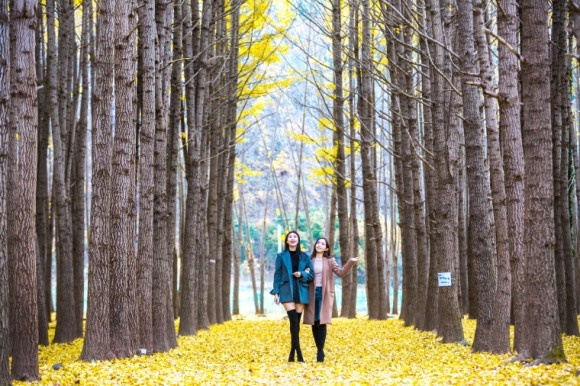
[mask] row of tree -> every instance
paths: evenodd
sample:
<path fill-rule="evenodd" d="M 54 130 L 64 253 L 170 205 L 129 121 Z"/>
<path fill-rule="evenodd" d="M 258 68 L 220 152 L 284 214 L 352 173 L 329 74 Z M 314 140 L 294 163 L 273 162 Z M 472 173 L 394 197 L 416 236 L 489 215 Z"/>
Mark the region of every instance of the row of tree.
<path fill-rule="evenodd" d="M 143 1 L 0 0 L 0 284 L 0 384 L 9 384 L 11 379 L 38 380 L 38 344 L 48 344 L 48 321 L 56 308 L 55 344 L 85 336 L 81 358 L 87 361 L 129 357 L 140 349 L 161 353 L 177 345 L 174 318 L 179 317 L 179 335 L 188 335 L 231 318 L 230 291 L 238 285 L 239 254 L 246 215 L 242 199 L 236 194 L 236 149 L 259 108 L 251 102 L 284 84 L 266 78 L 260 66 L 278 59 L 288 14 L 307 20 L 327 47 L 323 55 L 310 57 L 325 69 L 306 68 L 318 103 L 310 109 L 332 136 L 324 165 L 330 190 L 326 236 L 339 246 L 343 259 L 358 254 L 360 220 L 364 227 L 364 260 L 369 319 L 386 319 L 390 309 L 389 277 L 398 278 L 395 261 L 400 247 L 403 263 L 403 301 L 401 316 L 409 326 L 436 331 L 445 343 L 464 340 L 460 319 L 465 311 L 478 319 L 474 351 L 509 352 L 509 325 L 515 324 L 514 348 L 521 357 L 551 362 L 565 360 L 560 333 L 578 334 L 574 247 L 577 236 L 578 191 L 570 190 L 579 164 L 571 105 L 572 53 L 568 21 L 578 15 L 565 1 L 521 0 L 499 0 L 496 5 L 479 0 L 371 1 L 294 2 L 289 8 L 264 1 L 219 0 Z M 307 210 L 304 177 L 298 166 L 294 225 L 288 217 L 274 163 L 270 159 L 271 185 L 286 228 L 297 228 L 299 208 Z M 343 279 L 341 315 L 355 318 L 356 274 Z M 438 287 L 437 276 L 451 272 L 452 286 Z M 56 261 L 56 304 L 52 304 L 52 263 Z M 328 74 L 330 85 L 313 74 Z M 301 144 L 295 162 L 303 160 Z M 85 320 L 84 288 L 88 293 Z"/>

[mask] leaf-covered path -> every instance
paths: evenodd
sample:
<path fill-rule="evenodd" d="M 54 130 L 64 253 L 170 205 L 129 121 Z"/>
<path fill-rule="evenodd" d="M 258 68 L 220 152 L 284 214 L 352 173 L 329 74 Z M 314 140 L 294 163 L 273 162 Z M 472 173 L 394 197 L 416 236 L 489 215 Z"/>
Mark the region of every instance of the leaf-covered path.
<path fill-rule="evenodd" d="M 78 360 L 82 345 L 81 339 L 69 344 L 52 345 L 40 349 L 41 382 L 35 384 L 50 385 L 288 385 L 527 385 L 533 384 L 550 385 L 578 385 L 580 380 L 576 373 L 580 371 L 580 337 L 564 337 L 564 346 L 569 363 L 549 366 L 526 367 L 520 364 L 505 364 L 510 355 L 472 354 L 470 347 L 453 344 L 440 344 L 433 333 L 422 333 L 404 326 L 400 320 L 368 321 L 365 316 L 354 320 L 338 318 L 329 326 L 326 347 L 326 362 L 315 363 L 316 352 L 309 325 L 301 325 L 301 343 L 306 363 L 288 363 L 289 340 L 288 323 L 279 315 L 271 315 L 266 318 L 248 317 L 213 326 L 207 331 L 201 331 L 194 337 L 179 337 L 179 347 L 168 353 L 133 357 L 129 359 L 87 364 Z M 466 340 L 472 342 L 475 325 L 474 321 L 464 320 Z M 56 363 L 62 365 L 57 371 L 53 368 Z M 14 382 L 19 386 L 26 383 Z"/>

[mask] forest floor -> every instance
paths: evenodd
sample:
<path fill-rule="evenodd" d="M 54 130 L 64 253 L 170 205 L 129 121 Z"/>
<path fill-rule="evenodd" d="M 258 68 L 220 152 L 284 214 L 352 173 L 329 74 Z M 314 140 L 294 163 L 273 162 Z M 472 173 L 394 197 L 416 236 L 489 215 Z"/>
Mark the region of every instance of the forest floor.
<path fill-rule="evenodd" d="M 78 360 L 83 342 L 81 338 L 69 344 L 54 344 L 40 349 L 40 367 L 42 379 L 37 385 L 327 385 L 580 385 L 580 337 L 563 337 L 568 363 L 555 365 L 527 367 L 519 363 L 507 363 L 513 355 L 472 354 L 471 347 L 458 344 L 441 344 L 433 333 L 421 332 L 403 325 L 401 320 L 393 318 L 383 321 L 369 321 L 365 315 L 354 319 L 335 318 L 328 328 L 325 363 L 316 363 L 316 350 L 309 325 L 301 325 L 300 336 L 306 363 L 287 363 L 290 339 L 288 324 L 281 313 L 264 317 L 235 315 L 233 320 L 199 332 L 196 336 L 178 338 L 178 347 L 167 353 L 137 356 L 128 359 L 89 363 Z M 465 340 L 472 342 L 475 329 L 475 321 L 464 319 Z M 14 381 L 14 385 L 29 384 Z"/>

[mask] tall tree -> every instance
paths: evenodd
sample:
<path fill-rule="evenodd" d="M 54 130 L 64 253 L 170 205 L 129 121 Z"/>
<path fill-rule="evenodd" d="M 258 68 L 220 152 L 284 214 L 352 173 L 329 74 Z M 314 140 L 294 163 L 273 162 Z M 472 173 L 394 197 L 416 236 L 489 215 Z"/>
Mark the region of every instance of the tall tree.
<path fill-rule="evenodd" d="M 457 271 L 458 253 L 457 233 L 450 230 L 457 229 L 457 201 L 456 180 L 458 171 L 459 135 L 454 124 L 446 121 L 446 112 L 453 119 L 456 107 L 454 101 L 456 97 L 451 79 L 444 47 L 447 43 L 445 39 L 443 20 L 448 17 L 441 13 L 449 9 L 437 0 L 429 1 L 431 13 L 432 36 L 436 43 L 432 52 L 434 65 L 432 90 L 433 138 L 433 150 L 435 155 L 436 183 L 436 196 L 433 201 L 434 224 L 432 230 L 434 243 L 432 247 L 437 258 L 436 266 L 438 272 L 448 272 L 452 274 L 452 286 L 439 287 L 438 302 L 438 324 L 437 335 L 442 337 L 443 342 L 457 342 L 463 340 L 463 332 L 458 297 L 459 278 L 454 277 Z M 445 88 L 451 88 L 451 91 L 445 92 Z"/>
<path fill-rule="evenodd" d="M 70 192 L 66 182 L 66 162 L 67 142 L 63 139 L 67 135 L 60 115 L 64 112 L 60 109 L 61 101 L 58 94 L 59 83 L 58 78 L 58 56 L 56 40 L 56 6 L 54 1 L 50 0 L 47 3 L 47 74 L 49 89 L 50 119 L 54 149 L 53 193 L 55 205 L 56 237 L 58 241 L 56 250 L 57 258 L 57 323 L 54 340 L 57 343 L 67 343 L 77 338 L 76 331 L 74 296 L 74 280 L 72 246 L 72 238 Z"/>
<path fill-rule="evenodd" d="M 9 276 L 7 238 L 7 199 L 8 187 L 7 182 L 8 160 L 8 117 L 10 84 L 9 61 L 9 15 L 8 0 L 0 0 L 0 57 L 7 60 L 0 62 L 0 386 L 11 385 L 9 365 L 10 348 L 9 341 Z"/>
<path fill-rule="evenodd" d="M 333 181 L 336 187 L 337 214 L 339 226 L 339 237 L 341 261 L 343 265 L 352 257 L 351 253 L 349 234 L 348 197 L 346 183 L 346 162 L 344 141 L 345 133 L 344 105 L 345 101 L 343 79 L 344 68 L 342 54 L 342 37 L 343 33 L 341 29 L 342 21 L 342 2 L 338 0 L 332 0 L 332 52 L 334 76 L 334 83 L 332 103 L 332 118 L 334 122 L 333 135 L 333 148 L 336 147 L 336 156 L 334 160 L 334 176 Z M 356 310 L 350 300 L 350 295 L 353 285 L 352 275 L 348 274 L 342 278 L 342 294 L 341 315 L 352 318 L 356 316 Z"/>
<path fill-rule="evenodd" d="M 88 361 L 112 359 L 113 355 L 111 350 L 110 311 L 110 279 L 111 227 L 110 223 L 111 209 L 111 165 L 113 140 L 112 135 L 113 124 L 111 110 L 113 99 L 114 79 L 111 75 L 111 68 L 114 68 L 115 58 L 114 42 L 111 38 L 115 32 L 115 0 L 102 0 L 97 4 L 96 33 L 96 46 L 92 66 L 94 70 L 94 89 L 92 123 L 92 187 L 91 216 L 89 236 L 89 259 L 88 296 L 86 330 L 81 359 Z"/>
<path fill-rule="evenodd" d="M 461 20 L 459 24 L 459 56 L 462 73 L 463 121 L 465 136 L 466 166 L 469 197 L 469 214 L 468 239 L 473 265 L 477 296 L 477 324 L 473 347 L 473 351 L 495 351 L 499 349 L 492 346 L 492 335 L 499 332 L 493 328 L 493 310 L 497 281 L 497 256 L 493 210 L 492 203 L 489 199 L 491 192 L 489 165 L 488 161 L 484 120 L 481 113 L 483 100 L 482 89 L 475 84 L 479 81 L 477 74 L 479 72 L 478 55 L 474 39 L 474 28 L 473 5 L 471 0 L 458 0 L 458 15 Z M 510 325 L 504 325 L 505 329 Z"/>
<path fill-rule="evenodd" d="M 570 139 L 568 127 L 568 119 L 570 84 L 568 42 L 566 9 L 567 11 L 567 0 L 558 0 L 553 2 L 551 41 L 550 49 L 551 59 L 551 116 L 553 149 L 554 201 L 556 276 L 560 322 L 563 331 L 571 335 L 578 335 L 578 327 L 576 305 L 576 295 L 574 291 L 569 289 L 575 287 L 574 265 L 571 245 L 569 199 L 568 191 L 569 187 L 569 149 Z"/>
<path fill-rule="evenodd" d="M 71 180 L 73 243 L 74 293 L 76 332 L 77 337 L 83 337 L 83 326 L 85 303 L 85 265 L 86 258 L 87 198 L 86 180 L 87 170 L 87 139 L 90 115 L 92 82 L 92 76 L 90 66 L 90 60 L 94 53 L 93 8 L 92 2 L 87 1 L 82 3 L 82 24 L 80 70 L 80 75 L 82 86 L 79 121 L 74 136 L 74 141 L 73 168 Z"/>
<path fill-rule="evenodd" d="M 52 237 L 50 215 L 49 199 L 48 167 L 49 125 L 49 104 L 40 104 L 38 112 L 38 144 L 37 148 L 38 156 L 37 168 L 36 219 L 36 233 L 38 249 L 37 264 L 38 302 L 39 311 L 38 315 L 39 323 L 39 345 L 49 345 L 48 326 L 51 315 L 51 307 L 52 303 L 51 296 L 51 281 Z M 46 59 L 44 17 L 43 12 L 37 12 L 36 47 L 37 82 L 43 85 L 42 89 L 38 90 L 38 100 L 46 100 L 49 88 L 47 83 L 46 70 Z"/>
<path fill-rule="evenodd" d="M 372 103 L 373 99 L 371 54 L 370 5 L 368 0 L 361 0 L 362 33 L 359 87 L 360 93 L 358 111 L 361 127 L 360 141 L 361 145 L 361 155 L 363 174 L 363 190 L 365 206 L 364 214 L 365 218 L 365 250 L 367 274 L 367 300 L 370 319 L 386 319 L 386 311 L 383 296 L 385 289 L 381 287 L 381 276 L 382 272 L 380 268 L 383 264 L 382 248 L 376 247 L 382 244 L 382 237 L 381 226 L 378 216 L 378 206 L 375 167 L 373 160 L 372 148 L 374 144 L 374 111 Z"/>
<path fill-rule="evenodd" d="M 153 203 L 154 195 L 154 169 L 156 94 L 155 96 L 156 87 L 155 69 L 156 49 L 155 0 L 146 0 L 139 9 L 139 81 L 139 108 L 140 112 L 139 133 L 139 214 L 139 237 L 138 246 L 139 264 L 137 274 L 137 278 L 139 309 L 139 348 L 144 348 L 151 352 L 153 346 L 153 305 L 152 301 L 153 283 L 153 252 L 154 244 L 153 239 L 154 207 Z M 162 307 L 156 308 L 156 312 L 165 315 L 164 302 Z M 159 261 L 162 256 L 158 256 Z"/>
<path fill-rule="evenodd" d="M 498 128 L 498 114 L 497 101 L 493 94 L 494 84 L 490 56 L 490 49 L 484 31 L 484 15 L 487 2 L 478 0 L 474 2 L 474 31 L 479 57 L 481 80 L 484 93 L 484 105 L 488 154 L 490 169 L 491 183 L 497 254 L 497 285 L 495 289 L 494 304 L 492 308 L 492 332 L 491 337 L 493 341 L 489 346 L 497 353 L 510 353 L 510 345 L 509 330 L 511 310 L 511 270 L 509 256 L 509 240 L 507 214 L 504 165 L 501 152 L 500 135 Z"/>
<path fill-rule="evenodd" d="M 136 219 L 135 186 L 135 172 L 136 158 L 135 151 L 136 135 L 135 124 L 136 114 L 135 107 L 136 47 L 135 43 L 136 11 L 134 1 L 120 1 L 116 3 L 115 16 L 116 29 L 114 37 L 115 47 L 115 130 L 112 159 L 111 243 L 110 300 L 111 348 L 117 358 L 124 358 L 133 354 L 136 349 L 133 334 L 138 333 L 136 309 L 136 260 L 134 244 Z"/>
<path fill-rule="evenodd" d="M 549 116 L 544 113 L 551 109 L 549 73 L 550 66 L 549 57 L 548 4 L 540 0 L 525 0 L 520 3 L 522 24 L 521 31 L 521 53 L 524 59 L 521 72 L 522 79 L 522 117 L 523 143 L 525 166 L 525 194 L 526 200 L 524 220 L 524 247 L 526 263 L 525 272 L 525 299 L 522 304 L 527 321 L 523 334 L 519 355 L 521 359 L 532 358 L 537 363 L 552 363 L 566 360 L 560 334 L 560 326 L 557 312 L 554 253 L 554 222 L 551 127 Z"/>
<path fill-rule="evenodd" d="M 38 338 L 36 262 L 37 250 L 35 235 L 35 206 L 37 155 L 37 113 L 38 109 L 35 56 L 35 34 L 37 2 L 33 0 L 13 0 L 10 4 L 10 46 L 9 61 L 10 65 L 9 128 L 9 168 L 11 188 L 7 203 L 13 213 L 8 223 L 9 272 L 10 314 L 10 330 L 12 353 L 11 372 L 14 379 L 29 381 L 40 380 L 38 361 Z"/>
<path fill-rule="evenodd" d="M 169 120 L 170 90 L 169 86 L 172 69 L 171 64 L 171 29 L 174 9 L 171 5 L 164 1 L 157 0 L 155 4 L 155 19 L 157 34 L 157 64 L 155 88 L 156 123 L 155 127 L 154 196 L 153 230 L 154 230 L 153 243 L 154 268 L 153 273 L 153 310 L 157 310 L 153 314 L 154 351 L 166 351 L 177 346 L 173 310 L 172 285 L 174 248 L 169 248 L 175 244 L 174 239 L 169 239 L 167 235 L 170 234 L 168 224 L 171 218 L 167 208 L 176 201 L 167 196 L 168 182 L 172 175 L 167 173 L 168 153 L 168 142 L 173 139 L 167 135 L 172 132 L 168 128 Z M 177 88 L 176 92 L 178 97 L 181 90 Z"/>
<path fill-rule="evenodd" d="M 504 163 L 507 213 L 508 220 L 509 248 L 510 262 L 512 275 L 512 303 L 514 330 L 514 350 L 519 352 L 521 345 L 521 340 L 523 329 L 526 319 L 523 308 L 515 305 L 523 304 L 525 294 L 524 289 L 524 230 L 524 165 L 521 129 L 521 107 L 519 89 L 519 60 L 517 48 L 519 44 L 519 23 L 518 4 L 517 0 L 498 0 L 499 7 L 498 18 L 498 33 L 505 43 L 499 44 L 498 49 L 499 56 L 498 71 L 499 77 L 498 81 L 499 129 Z"/>

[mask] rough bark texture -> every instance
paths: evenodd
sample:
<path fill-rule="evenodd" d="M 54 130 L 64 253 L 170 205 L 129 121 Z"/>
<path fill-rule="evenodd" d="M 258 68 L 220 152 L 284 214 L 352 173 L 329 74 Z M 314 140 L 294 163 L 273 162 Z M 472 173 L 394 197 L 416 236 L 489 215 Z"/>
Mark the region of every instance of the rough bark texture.
<path fill-rule="evenodd" d="M 151 352 L 153 348 L 153 303 L 152 295 L 153 289 L 154 231 L 154 183 L 155 140 L 156 78 L 155 62 L 157 53 L 155 44 L 157 32 L 155 22 L 155 0 L 145 0 L 139 10 L 139 62 L 141 66 L 139 70 L 140 100 L 139 164 L 138 168 L 139 190 L 139 230 L 138 249 L 139 263 L 137 273 L 137 278 L 139 310 L 139 347 Z M 156 307 L 155 314 L 165 315 L 165 307 Z M 156 256 L 156 260 L 161 260 L 165 256 Z M 156 329 L 157 333 L 164 330 Z"/>
<path fill-rule="evenodd" d="M 10 82 L 9 63 L 9 21 L 8 0 L 0 0 L 0 57 L 7 59 L 0 62 L 0 386 L 10 385 L 11 381 L 9 366 L 10 347 L 9 342 L 9 275 L 7 237 L 7 196 L 8 190 L 7 182 L 8 160 L 8 117 Z"/>
<path fill-rule="evenodd" d="M 469 199 L 469 217 L 468 236 L 473 261 L 477 294 L 477 324 L 473 347 L 473 351 L 494 351 L 491 346 L 493 330 L 493 309 L 497 279 L 496 272 L 497 253 L 495 241 L 493 209 L 490 199 L 491 195 L 489 164 L 487 160 L 486 137 L 483 117 L 481 113 L 483 99 L 480 87 L 474 85 L 478 80 L 477 52 L 474 41 L 473 32 L 473 9 L 471 0 L 459 0 L 458 5 L 458 17 L 462 20 L 459 24 L 459 54 L 462 73 L 463 121 L 465 136 L 466 164 Z"/>
<path fill-rule="evenodd" d="M 485 113 L 488 154 L 490 170 L 497 254 L 497 285 L 495 292 L 492 320 L 492 332 L 489 346 L 494 353 L 510 353 L 510 341 L 511 289 L 511 271 L 509 255 L 509 241 L 505 185 L 505 177 L 497 119 L 498 113 L 497 100 L 490 95 L 495 88 L 491 66 L 489 48 L 484 32 L 484 22 L 485 2 L 477 1 L 474 4 L 474 25 L 475 37 L 479 54 L 480 71 L 484 94 Z"/>
<path fill-rule="evenodd" d="M 87 219 L 85 215 L 86 211 L 86 183 L 87 137 L 90 116 L 88 107 L 92 105 L 91 96 L 89 92 L 92 88 L 89 64 L 90 59 L 93 54 L 94 35 L 92 14 L 93 8 L 92 2 L 83 2 L 83 27 L 81 49 L 81 67 L 82 89 L 80 120 L 75 137 L 74 170 L 72 183 L 73 205 L 73 248 L 75 311 L 76 337 L 83 337 L 83 327 L 85 298 L 85 285 L 86 239 L 86 227 Z"/>
<path fill-rule="evenodd" d="M 512 47 L 518 47 L 519 19 L 517 1 L 513 0 L 498 0 L 499 8 L 503 11 L 498 13 L 498 33 L 510 47 L 500 43 L 498 48 L 499 56 L 498 73 L 499 71 L 498 94 L 499 112 L 500 118 L 499 127 L 504 163 L 508 225 L 510 262 L 512 273 L 512 303 L 514 331 L 514 350 L 518 352 L 521 345 L 521 335 L 525 321 L 522 304 L 524 300 L 524 275 L 523 236 L 524 224 L 523 220 L 524 206 L 524 165 L 521 130 L 519 82 L 519 59 L 516 52 L 512 52 Z"/>
<path fill-rule="evenodd" d="M 116 3 L 115 64 L 115 135 L 113 148 L 112 163 L 111 240 L 110 302 L 111 312 L 110 318 L 111 328 L 111 348 L 117 358 L 126 358 L 135 352 L 133 335 L 138 333 L 136 309 L 136 260 L 134 244 L 136 219 L 135 194 L 135 150 L 136 136 L 135 123 L 136 113 L 135 109 L 136 47 L 134 39 L 136 18 L 133 1 L 124 2 L 120 1 Z"/>
<path fill-rule="evenodd" d="M 443 48 L 440 44 L 445 43 L 443 29 L 443 16 L 441 12 L 447 8 L 442 6 L 438 0 L 431 0 L 430 6 L 433 34 L 433 38 L 440 43 L 435 45 L 433 60 L 435 68 L 433 79 L 433 102 L 432 106 L 433 116 L 435 167 L 437 171 L 437 181 L 436 196 L 433 205 L 435 223 L 432 231 L 438 240 L 432 247 L 437 258 L 437 272 L 450 272 L 452 276 L 452 285 L 448 287 L 440 287 L 438 298 L 438 325 L 437 334 L 441 337 L 443 342 L 458 342 L 463 340 L 463 332 L 458 298 L 459 282 L 457 277 L 458 251 L 457 235 L 454 231 L 457 227 L 457 194 L 456 189 L 458 168 L 459 144 L 459 134 L 456 129 L 456 124 L 451 121 L 456 110 L 457 97 L 453 91 L 443 92 L 451 86 L 445 83 L 444 73 L 450 79 Z"/>
<path fill-rule="evenodd" d="M 525 186 L 526 203 L 524 220 L 525 224 L 524 248 L 526 261 L 525 278 L 525 312 L 527 325 L 524 331 L 520 353 L 521 358 L 534 358 L 534 363 L 566 361 L 560 334 L 555 277 L 554 250 L 554 227 L 552 166 L 552 147 L 550 117 L 544 113 L 550 109 L 548 14 L 548 4 L 540 0 L 527 0 L 521 3 L 522 37 L 522 68 L 523 144 L 526 169 Z"/>
<path fill-rule="evenodd" d="M 48 324 L 51 317 L 50 308 L 51 302 L 51 271 L 50 267 L 51 255 L 50 228 L 48 178 L 48 167 L 47 163 L 49 135 L 49 104 L 40 104 L 38 112 L 38 147 L 36 199 L 36 233 L 38 244 L 37 268 L 39 336 L 39 345 L 49 345 Z M 43 23 L 44 17 L 42 12 L 37 12 L 36 49 L 37 82 L 45 87 L 38 91 L 38 100 L 45 100 L 48 96 L 48 88 L 46 76 L 45 61 L 46 52 L 44 43 L 45 31 Z"/>
<path fill-rule="evenodd" d="M 11 175 L 10 182 L 12 187 L 8 205 L 13 213 L 8 222 L 9 269 L 10 317 L 10 331 L 12 351 L 11 373 L 14 380 L 35 381 L 40 379 L 38 363 L 38 338 L 36 261 L 37 251 L 36 239 L 28 235 L 35 235 L 35 206 L 37 155 L 37 114 L 38 110 L 35 57 L 35 34 L 37 2 L 32 0 L 17 0 L 10 3 L 10 52 L 9 57 L 10 69 L 9 126 L 10 160 L 9 167 Z"/>
<path fill-rule="evenodd" d="M 55 16 L 56 12 L 54 1 L 47 1 L 47 30 L 48 34 L 47 53 L 47 73 L 49 88 L 50 117 L 54 150 L 53 194 L 55 206 L 56 237 L 58 241 L 56 245 L 57 271 L 57 323 L 54 340 L 57 343 L 68 343 L 76 338 L 76 330 L 74 296 L 74 273 L 73 269 L 71 211 L 69 189 L 66 182 L 66 141 L 62 141 L 66 134 L 62 129 L 61 109 L 59 109 L 58 84 L 58 61 L 55 30 L 56 26 Z"/>
<path fill-rule="evenodd" d="M 111 191 L 112 121 L 110 112 L 112 104 L 114 78 L 110 74 L 110 69 L 114 67 L 115 54 L 113 40 L 114 30 L 115 0 L 103 0 L 98 2 L 96 25 L 96 47 L 92 65 L 95 80 L 93 94 L 92 135 L 92 186 L 91 219 L 89 231 L 89 259 L 88 296 L 86 330 L 81 359 L 87 361 L 112 359 L 113 355 L 110 346 L 110 313 L 109 296 L 111 237 L 110 217 L 111 213 Z"/>

